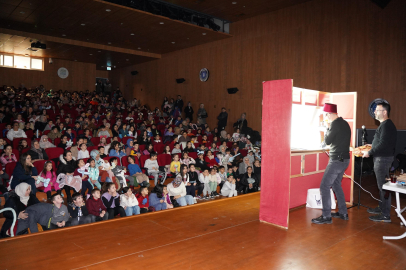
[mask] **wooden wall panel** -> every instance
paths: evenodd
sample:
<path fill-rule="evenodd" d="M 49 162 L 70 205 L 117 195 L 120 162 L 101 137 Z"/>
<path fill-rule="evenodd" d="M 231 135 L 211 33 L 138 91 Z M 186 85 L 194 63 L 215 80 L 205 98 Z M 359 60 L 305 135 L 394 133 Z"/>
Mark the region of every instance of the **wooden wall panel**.
<path fill-rule="evenodd" d="M 406 122 L 402 120 L 406 112 L 406 108 L 403 104 L 406 88 L 406 21 L 403 16 L 406 12 L 406 0 L 392 0 L 384 10 L 366 0 L 350 0 L 334 1 L 314 0 L 305 3 L 231 24 L 231 32 L 233 38 L 215 42 L 163 55 L 161 59 L 127 68 L 115 70 L 111 73 L 113 84 L 117 84 L 124 90 L 127 97 L 136 97 L 154 107 L 160 105 L 164 96 L 173 97 L 180 93 L 185 102 L 191 101 L 196 111 L 200 102 L 205 103 L 209 116 L 208 122 L 212 127 L 217 123 L 216 117 L 224 105 L 229 111 L 229 123 L 236 121 L 242 112 L 247 112 L 248 125 L 257 130 L 261 130 L 262 81 L 292 78 L 295 86 L 329 92 L 358 92 L 357 126 L 365 125 L 369 128 L 375 128 L 375 121 L 368 115 L 367 106 L 374 99 L 379 97 L 387 99 L 392 105 L 393 109 L 391 117 L 399 129 L 406 129 Z M 198 76 L 200 68 L 209 68 L 210 77 L 208 82 L 200 82 Z M 233 95 L 227 94 L 226 88 L 237 87 L 240 91 Z M 178 86 L 174 80 L 180 76 L 186 79 L 185 83 Z M 132 70 L 139 70 L 139 75 L 132 77 L 128 74 Z"/>
<path fill-rule="evenodd" d="M 27 70 L 11 68 L 0 67 L 0 84 L 19 86 L 22 82 L 28 89 L 43 84 L 47 89 L 75 91 L 89 90 L 91 91 L 95 89 L 96 68 L 95 64 L 70 61 L 55 59 L 53 60 L 53 64 L 49 64 L 48 59 L 44 59 L 44 71 Z M 58 78 L 57 71 L 60 67 L 64 67 L 68 69 L 70 75 L 65 79 Z"/>

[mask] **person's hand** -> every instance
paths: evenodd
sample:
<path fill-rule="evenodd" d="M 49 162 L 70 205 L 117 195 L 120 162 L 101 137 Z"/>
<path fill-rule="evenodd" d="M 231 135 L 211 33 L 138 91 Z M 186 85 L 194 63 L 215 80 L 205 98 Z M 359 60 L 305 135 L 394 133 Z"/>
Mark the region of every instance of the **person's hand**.
<path fill-rule="evenodd" d="M 127 208 L 127 206 L 125 206 L 124 209 L 125 211 Z"/>
<path fill-rule="evenodd" d="M 238 178 L 235 180 L 240 181 L 240 179 Z"/>
<path fill-rule="evenodd" d="M 4 174 L 4 171 L 2 170 L 0 170 L 0 175 Z"/>
<path fill-rule="evenodd" d="M 181 195 L 176 195 L 178 196 L 174 196 L 174 199 L 177 199 L 181 197 Z"/>
<path fill-rule="evenodd" d="M 100 214 L 99 216 L 102 217 L 104 217 L 105 213 L 104 209 Z"/>
<path fill-rule="evenodd" d="M 160 203 L 163 203 L 164 201 L 165 200 L 160 200 Z"/>
<path fill-rule="evenodd" d="M 362 158 L 368 158 L 369 156 L 369 152 L 367 151 L 363 151 L 362 150 L 363 154 Z"/>
<path fill-rule="evenodd" d="M 113 197 L 117 196 L 117 191 L 114 191 L 112 194 L 112 196 L 115 196 Z"/>
<path fill-rule="evenodd" d="M 21 211 L 18 216 L 18 219 L 24 219 L 28 218 L 28 214 L 24 212 L 26 211 L 24 210 L 25 211 Z"/>
<path fill-rule="evenodd" d="M 32 179 L 33 177 L 36 181 L 37 179 L 37 177 L 39 176 L 32 176 Z"/>
<path fill-rule="evenodd" d="M 88 176 L 86 175 L 85 175 L 81 177 L 82 179 L 82 180 L 86 178 Z"/>
<path fill-rule="evenodd" d="M 250 190 L 253 186 L 252 184 L 249 184 L 249 185 Z"/>
<path fill-rule="evenodd" d="M 196 186 L 196 183 L 194 183 L 194 186 Z"/>

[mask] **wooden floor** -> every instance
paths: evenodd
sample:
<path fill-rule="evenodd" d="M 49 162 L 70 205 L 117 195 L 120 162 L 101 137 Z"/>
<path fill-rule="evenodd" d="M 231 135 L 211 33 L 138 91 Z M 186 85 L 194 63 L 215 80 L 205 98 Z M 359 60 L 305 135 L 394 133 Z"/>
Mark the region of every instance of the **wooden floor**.
<path fill-rule="evenodd" d="M 402 226 L 392 210 L 392 223 L 375 223 L 368 220 L 369 215 L 365 208 L 349 210 L 350 221 L 334 220 L 332 225 L 319 225 L 311 224 L 310 220 L 320 215 L 321 211 L 303 207 L 290 212 L 289 231 L 258 221 L 260 193 L 228 199 L 216 200 L 187 207 L 120 219 L 116 220 L 41 233 L 0 241 L 0 269 L 169 269 L 353 269 L 406 269 L 406 239 L 398 240 L 382 240 L 383 235 L 400 235 L 406 231 Z M 366 205 L 375 206 L 374 202 L 364 193 L 361 198 Z M 375 189 L 372 181 L 370 188 Z"/>

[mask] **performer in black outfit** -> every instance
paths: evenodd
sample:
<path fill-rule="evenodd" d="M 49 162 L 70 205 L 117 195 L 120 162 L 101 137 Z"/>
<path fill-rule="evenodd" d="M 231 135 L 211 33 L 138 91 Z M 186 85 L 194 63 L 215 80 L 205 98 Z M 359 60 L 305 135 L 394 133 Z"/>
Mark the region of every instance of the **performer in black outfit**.
<path fill-rule="evenodd" d="M 328 119 L 328 127 L 324 139 L 326 144 L 330 146 L 330 159 L 325 171 L 320 185 L 320 189 L 323 207 L 321 216 L 312 220 L 312 223 L 319 224 L 332 224 L 332 217 L 340 218 L 344 220 L 348 220 L 348 214 L 343 190 L 341 186 L 342 177 L 349 164 L 350 160 L 349 150 L 351 137 L 351 130 L 349 125 L 342 117 L 338 117 L 337 112 L 337 105 L 326 103 L 323 110 L 325 112 Z M 331 213 L 331 201 L 330 188 L 332 188 L 337 198 L 339 211 L 335 213 Z"/>
<path fill-rule="evenodd" d="M 380 194 L 380 200 L 378 208 L 368 208 L 368 213 L 375 214 L 377 215 L 371 216 L 368 218 L 373 221 L 386 222 L 391 222 L 390 216 L 391 204 L 391 197 L 390 193 L 385 198 L 386 191 L 382 191 L 382 187 L 385 183 L 385 177 L 388 173 L 394 159 L 397 136 L 397 131 L 396 127 L 389 117 L 390 111 L 390 105 L 386 103 L 377 104 L 375 111 L 375 118 L 380 121 L 380 125 L 376 131 L 372 144 L 372 149 L 369 151 L 364 151 L 363 157 L 373 156 L 374 165 L 374 169 Z"/>

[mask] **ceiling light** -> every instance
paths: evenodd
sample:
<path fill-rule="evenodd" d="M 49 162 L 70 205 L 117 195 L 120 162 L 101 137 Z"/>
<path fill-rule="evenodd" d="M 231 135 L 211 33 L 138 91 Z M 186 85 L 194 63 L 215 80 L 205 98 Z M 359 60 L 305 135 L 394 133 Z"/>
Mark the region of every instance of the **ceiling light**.
<path fill-rule="evenodd" d="M 108 44 L 111 44 L 111 42 L 108 42 Z"/>
<path fill-rule="evenodd" d="M 237 4 L 237 2 L 232 2 L 232 4 Z"/>
<path fill-rule="evenodd" d="M 206 35 L 206 33 L 202 33 L 202 35 Z"/>
<path fill-rule="evenodd" d="M 165 24 L 163 23 L 165 22 L 160 22 L 161 25 Z"/>
<path fill-rule="evenodd" d="M 100 66 L 103 67 L 105 66 Z"/>
<path fill-rule="evenodd" d="M 113 67 L 116 68 L 116 66 Z"/>
<path fill-rule="evenodd" d="M 188 38 L 187 38 L 188 40 L 190 39 Z"/>
<path fill-rule="evenodd" d="M 73 61 L 78 61 L 76 59 Z"/>
<path fill-rule="evenodd" d="M 20 14 L 25 14 L 25 12 L 23 11 L 21 11 Z"/>
<path fill-rule="evenodd" d="M 92 55 L 94 54 L 90 54 L 88 55 Z"/>
<path fill-rule="evenodd" d="M 52 48 L 47 48 L 48 50 Z"/>
<path fill-rule="evenodd" d="M 61 35 L 65 37 L 67 35 L 63 34 Z"/>
<path fill-rule="evenodd" d="M 123 23 L 120 24 L 123 25 Z"/>
<path fill-rule="evenodd" d="M 129 61 L 129 59 L 126 59 L 126 61 Z"/>
<path fill-rule="evenodd" d="M 87 24 L 82 23 L 81 26 L 85 26 Z"/>
<path fill-rule="evenodd" d="M 100 53 L 102 51 L 97 51 Z"/>
<path fill-rule="evenodd" d="M 134 36 L 134 33 L 129 34 L 133 36 Z"/>
<path fill-rule="evenodd" d="M 108 65 L 107 70 L 111 70 L 111 66 L 110 68 Z"/>
<path fill-rule="evenodd" d="M 139 50 L 142 48 L 138 47 Z"/>
<path fill-rule="evenodd" d="M 106 12 L 110 12 L 111 10 L 110 9 L 106 9 Z"/>
<path fill-rule="evenodd" d="M 175 44 L 175 42 L 172 42 L 172 44 Z"/>

